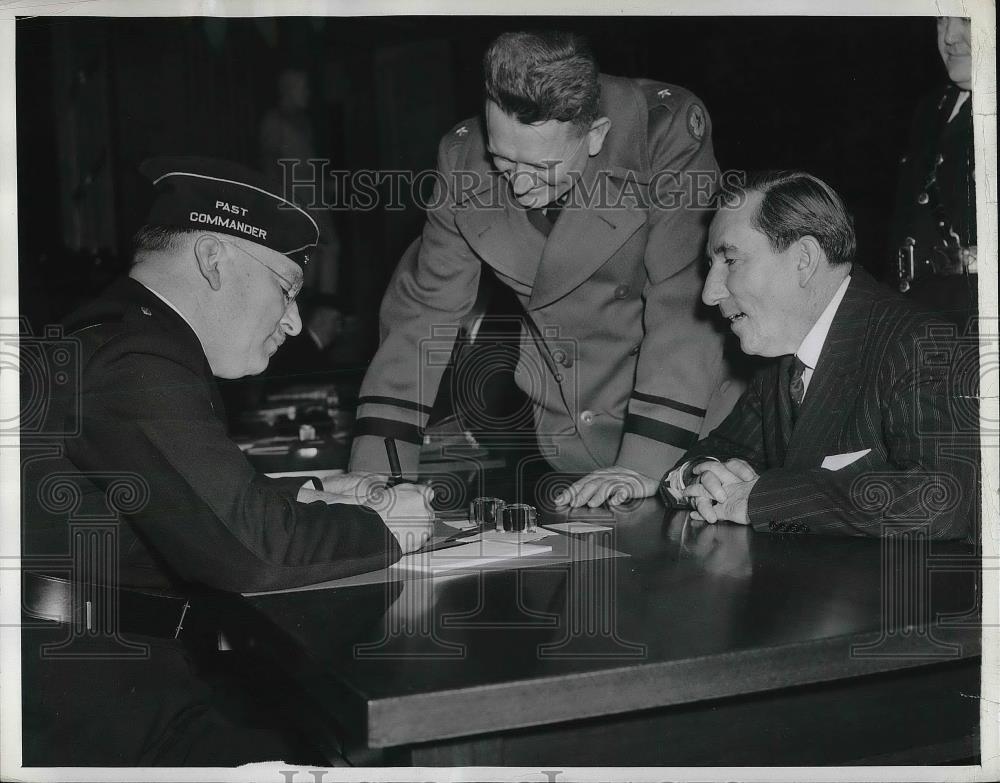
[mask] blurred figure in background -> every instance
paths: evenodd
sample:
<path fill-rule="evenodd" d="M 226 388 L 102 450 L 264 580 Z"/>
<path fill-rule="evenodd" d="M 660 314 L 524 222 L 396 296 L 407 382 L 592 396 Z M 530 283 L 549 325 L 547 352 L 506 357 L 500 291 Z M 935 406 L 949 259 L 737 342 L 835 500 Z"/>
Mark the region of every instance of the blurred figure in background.
<path fill-rule="evenodd" d="M 319 203 L 313 204 L 302 203 L 292 196 L 308 193 L 312 184 L 316 186 L 315 193 L 320 193 L 321 168 L 318 164 L 314 167 L 307 162 L 319 158 L 315 145 L 312 125 L 308 110 L 311 95 L 308 77 L 304 71 L 290 68 L 283 70 L 278 79 L 278 104 L 266 113 L 260 127 L 261 170 L 284 195 L 309 211 L 320 227 L 321 238 L 306 276 L 305 285 L 308 289 L 324 294 L 336 294 L 338 284 L 340 244 L 328 210 Z M 287 181 L 293 177 L 299 187 L 297 194 L 293 193 Z M 282 164 L 282 160 L 295 162 Z"/>
<path fill-rule="evenodd" d="M 891 258 L 888 279 L 908 296 L 933 309 L 965 330 L 968 320 L 977 314 L 977 291 L 975 181 L 972 112 L 972 56 L 969 18 L 941 17 L 937 21 L 937 45 L 950 81 L 924 97 L 915 114 L 906 155 L 901 160 L 891 242 L 895 257 Z"/>

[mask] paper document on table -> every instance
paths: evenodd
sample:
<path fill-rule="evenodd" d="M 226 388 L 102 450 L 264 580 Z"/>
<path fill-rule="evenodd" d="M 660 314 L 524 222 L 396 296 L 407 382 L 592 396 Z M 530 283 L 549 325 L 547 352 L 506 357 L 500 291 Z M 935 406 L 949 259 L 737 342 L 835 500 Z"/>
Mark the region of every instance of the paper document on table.
<path fill-rule="evenodd" d="M 529 544 L 491 540 L 479 540 L 470 543 L 429 552 L 417 553 L 406 555 L 397 562 L 393 568 L 411 571 L 432 572 L 440 572 L 458 569 L 473 569 L 501 562 L 549 552 L 553 549 L 549 545 Z"/>
<path fill-rule="evenodd" d="M 446 526 L 461 531 L 466 531 L 477 527 L 476 523 L 470 520 L 467 516 L 451 518 L 440 514 L 436 519 Z"/>
<path fill-rule="evenodd" d="M 271 478 L 301 477 L 306 478 L 315 477 L 323 481 L 329 478 L 346 474 L 344 469 L 336 469 L 300 470 L 293 471 L 271 472 L 264 474 Z"/>
<path fill-rule="evenodd" d="M 548 530 L 569 533 L 590 533 L 604 531 L 610 531 L 614 527 L 603 525 L 599 525 L 587 522 L 570 521 L 568 522 L 547 524 L 545 526 Z"/>
<path fill-rule="evenodd" d="M 521 532 L 488 530 L 482 533 L 483 539 L 489 541 L 498 541 L 504 543 L 528 543 L 543 538 L 555 535 L 554 533 L 541 527 L 531 531 L 526 530 Z"/>

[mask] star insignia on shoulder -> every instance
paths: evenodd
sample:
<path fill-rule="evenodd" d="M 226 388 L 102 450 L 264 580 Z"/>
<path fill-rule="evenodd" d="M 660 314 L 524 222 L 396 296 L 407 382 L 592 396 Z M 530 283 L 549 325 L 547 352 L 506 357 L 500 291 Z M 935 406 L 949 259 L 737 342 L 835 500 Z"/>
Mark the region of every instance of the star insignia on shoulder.
<path fill-rule="evenodd" d="M 468 127 L 464 125 L 455 130 L 456 135 L 463 136 L 469 133 Z"/>
<path fill-rule="evenodd" d="M 662 89 L 657 92 L 657 96 L 661 99 L 673 95 L 669 89 Z"/>

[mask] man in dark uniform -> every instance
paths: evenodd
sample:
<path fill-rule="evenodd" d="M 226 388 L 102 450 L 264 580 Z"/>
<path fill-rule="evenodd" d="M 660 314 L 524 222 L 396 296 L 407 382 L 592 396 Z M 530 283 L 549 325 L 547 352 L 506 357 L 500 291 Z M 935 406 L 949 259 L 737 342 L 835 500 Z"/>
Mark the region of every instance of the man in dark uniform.
<path fill-rule="evenodd" d="M 217 643 L 205 595 L 213 591 L 249 592 L 298 586 L 385 567 L 423 542 L 430 533 L 429 491 L 406 485 L 382 492 L 378 511 L 366 507 L 365 476 L 347 475 L 327 483 L 299 478 L 274 479 L 257 474 L 227 434 L 214 377 L 235 378 L 263 371 L 284 340 L 301 329 L 295 298 L 319 234 L 313 218 L 268 189 L 258 176 L 238 165 L 212 160 L 186 158 L 149 160 L 142 169 L 158 193 L 146 225 L 138 232 L 131 274 L 66 322 L 62 345 L 78 351 L 77 388 L 67 396 L 52 394 L 46 402 L 48 426 L 35 438 L 22 439 L 24 516 L 23 747 L 25 765 L 230 765 L 254 760 L 311 758 L 230 681 L 203 675 Z"/>
<path fill-rule="evenodd" d="M 382 437 L 397 438 L 405 474 L 415 475 L 420 445 L 446 363 L 435 358 L 450 355 L 461 320 L 472 310 L 484 270 L 513 290 L 524 312 L 515 380 L 532 401 L 536 436 L 543 456 L 557 469 L 586 475 L 601 487 L 601 496 L 620 499 L 621 477 L 675 461 L 703 432 L 729 408 L 740 390 L 725 381 L 721 334 L 698 304 L 699 267 L 718 171 L 712 148 L 710 119 L 701 102 L 684 87 L 602 75 L 581 39 L 568 33 L 507 33 L 492 43 L 484 58 L 486 97 L 483 120 L 465 119 L 444 136 L 439 147 L 438 185 L 421 238 L 400 261 L 381 306 L 383 341 L 363 381 L 351 464 L 355 469 L 386 470 Z M 553 500 L 571 502 L 572 490 Z"/>
<path fill-rule="evenodd" d="M 969 18 L 942 17 L 937 20 L 937 46 L 951 81 L 946 86 L 933 92 L 922 101 L 915 115 L 907 153 L 901 160 L 891 245 L 894 255 L 889 272 L 890 279 L 901 291 L 956 323 L 964 331 L 968 319 L 977 313 L 976 218 L 974 155 L 972 112 L 972 63 Z"/>

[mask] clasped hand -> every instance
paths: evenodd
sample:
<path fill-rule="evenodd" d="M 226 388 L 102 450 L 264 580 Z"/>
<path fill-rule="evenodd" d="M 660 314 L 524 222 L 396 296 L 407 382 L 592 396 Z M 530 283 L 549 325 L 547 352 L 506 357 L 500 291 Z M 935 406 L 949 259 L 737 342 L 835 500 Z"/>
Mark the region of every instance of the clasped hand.
<path fill-rule="evenodd" d="M 748 512 L 748 497 L 759 476 L 748 463 L 740 459 L 732 459 L 725 462 L 707 461 L 695 465 L 692 471 L 698 480 L 683 489 L 683 495 L 693 507 L 692 517 L 711 523 L 723 520 L 749 525 Z"/>

